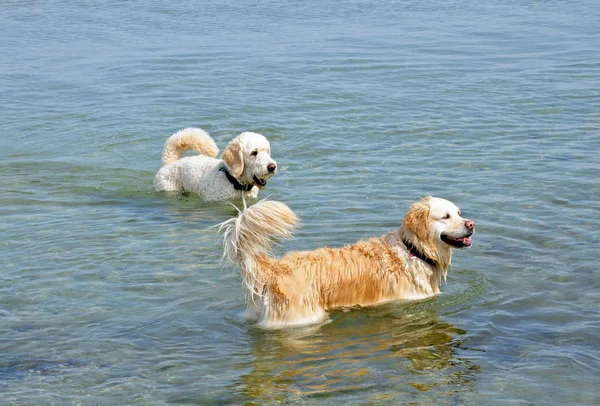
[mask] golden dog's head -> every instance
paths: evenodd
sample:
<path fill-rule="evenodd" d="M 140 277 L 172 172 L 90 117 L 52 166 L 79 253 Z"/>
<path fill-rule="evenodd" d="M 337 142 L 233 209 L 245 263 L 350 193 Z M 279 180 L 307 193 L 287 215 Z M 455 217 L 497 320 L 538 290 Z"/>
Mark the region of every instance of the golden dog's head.
<path fill-rule="evenodd" d="M 475 228 L 475 222 L 462 217 L 459 208 L 450 201 L 440 198 L 429 196 L 413 204 L 405 216 L 400 232 L 401 236 L 428 257 L 445 269 L 450 265 L 452 248 L 466 248 L 472 245 L 471 237 Z"/>

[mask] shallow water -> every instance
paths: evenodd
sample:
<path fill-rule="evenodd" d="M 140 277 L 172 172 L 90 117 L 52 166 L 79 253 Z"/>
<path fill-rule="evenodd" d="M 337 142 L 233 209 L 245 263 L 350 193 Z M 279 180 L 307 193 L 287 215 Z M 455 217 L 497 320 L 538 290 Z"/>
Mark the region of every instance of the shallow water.
<path fill-rule="evenodd" d="M 422 2 L 250 3 L 219 0 L 201 4 L 187 1 L 123 3 L 109 2 L 3 2 L 0 14 L 1 207 L 0 339 L 0 398 L 3 404 L 400 404 L 600 404 L 600 316 L 598 275 L 600 146 L 600 7 L 597 2 Z M 220 242 L 213 226 L 236 213 L 228 204 L 205 204 L 192 196 L 168 197 L 150 190 L 165 138 L 186 125 L 207 129 L 221 148 L 236 134 L 250 129 L 267 135 L 281 169 L 260 196 L 287 202 L 302 218 L 303 226 L 285 250 L 337 246 L 394 229 L 411 203 L 430 193 L 453 200 L 477 225 L 473 248 L 457 252 L 442 295 L 433 299 L 332 313 L 329 323 L 312 328 L 272 332 L 259 330 L 245 320 L 240 279 L 235 269 L 222 268 Z"/>

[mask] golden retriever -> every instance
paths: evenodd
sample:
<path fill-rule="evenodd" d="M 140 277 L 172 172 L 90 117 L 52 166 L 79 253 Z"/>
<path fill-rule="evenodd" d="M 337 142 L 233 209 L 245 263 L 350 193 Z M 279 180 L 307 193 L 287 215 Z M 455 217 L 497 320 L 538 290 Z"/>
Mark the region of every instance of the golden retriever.
<path fill-rule="evenodd" d="M 216 158 L 219 151 L 213 139 L 204 130 L 197 128 L 187 128 L 177 132 L 167 139 L 162 158 L 162 166 L 155 176 L 154 183 L 155 190 L 170 192 L 188 192 L 196 194 L 206 201 L 218 201 L 249 197 L 256 198 L 260 189 L 265 187 L 269 178 L 277 172 L 277 164 L 271 157 L 271 151 L 269 142 L 263 135 L 252 132 L 243 132 L 230 142 L 222 154 L 221 159 Z M 182 157 L 183 153 L 190 149 L 196 151 L 198 155 L 187 157 Z"/>
<path fill-rule="evenodd" d="M 353 306 L 368 306 L 401 299 L 420 299 L 438 295 L 441 276 L 446 277 L 452 254 L 452 248 L 471 247 L 471 239 L 476 223 L 462 217 L 459 209 L 450 201 L 434 197 L 427 197 L 411 206 L 399 228 L 378 238 L 373 238 L 340 248 L 322 248 L 312 251 L 290 253 L 280 258 L 272 257 L 270 249 L 275 238 L 289 238 L 299 221 L 295 213 L 284 204 L 276 201 L 262 201 L 243 210 L 238 216 L 221 223 L 220 228 L 224 238 L 225 257 L 240 267 L 247 298 L 248 315 L 257 319 L 260 326 L 269 328 L 302 325 L 320 322 L 327 317 L 327 310 Z"/>

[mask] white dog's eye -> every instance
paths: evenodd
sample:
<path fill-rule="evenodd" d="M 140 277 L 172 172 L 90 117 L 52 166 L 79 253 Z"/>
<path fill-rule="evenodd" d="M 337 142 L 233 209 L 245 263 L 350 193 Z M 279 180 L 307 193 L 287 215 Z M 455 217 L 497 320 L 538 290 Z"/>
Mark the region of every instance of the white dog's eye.
<path fill-rule="evenodd" d="M 253 151 L 252 151 L 250 155 L 253 156 L 257 156 L 258 152 L 259 151 L 255 150 Z"/>
<path fill-rule="evenodd" d="M 449 213 L 445 214 L 442 218 L 443 219 L 448 219 L 450 218 L 450 214 Z"/>

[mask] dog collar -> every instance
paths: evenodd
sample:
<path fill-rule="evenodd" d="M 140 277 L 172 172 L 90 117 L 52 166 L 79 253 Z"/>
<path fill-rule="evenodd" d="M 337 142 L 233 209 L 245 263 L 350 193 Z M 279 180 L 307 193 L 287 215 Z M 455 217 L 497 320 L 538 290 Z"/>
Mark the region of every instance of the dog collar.
<path fill-rule="evenodd" d="M 428 257 L 419 250 L 411 243 L 403 239 L 402 238 L 402 242 L 406 247 L 409 252 L 409 256 L 412 258 L 418 258 L 427 263 L 433 266 L 438 266 L 438 264 L 432 259 Z"/>
<path fill-rule="evenodd" d="M 219 170 L 219 171 L 224 172 L 225 175 L 228 180 L 233 186 L 235 190 L 243 191 L 246 192 L 251 190 L 251 189 L 255 186 L 251 184 L 249 185 L 244 185 L 239 182 L 235 177 L 231 175 L 225 166 L 222 166 Z"/>

